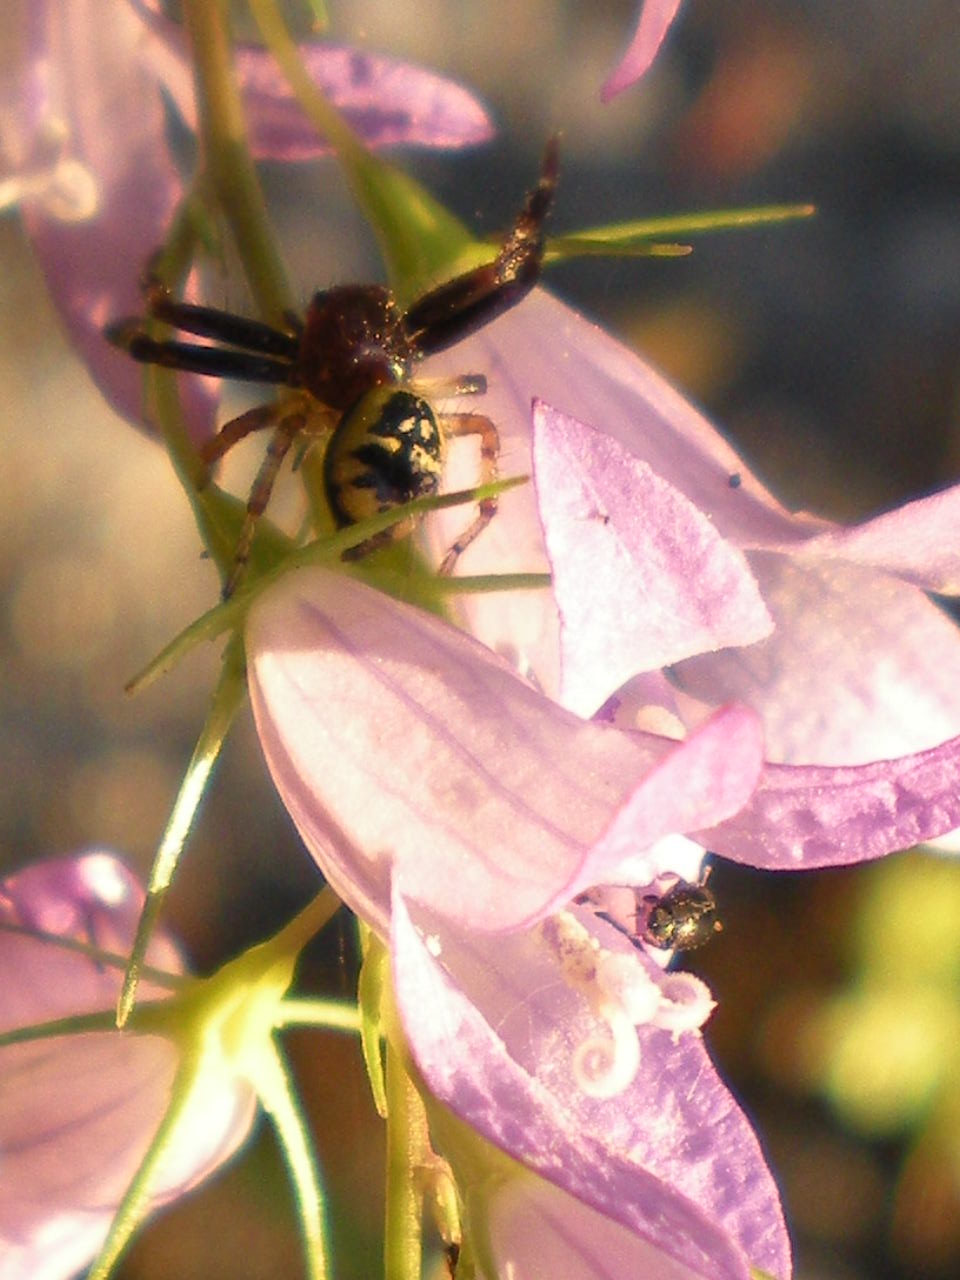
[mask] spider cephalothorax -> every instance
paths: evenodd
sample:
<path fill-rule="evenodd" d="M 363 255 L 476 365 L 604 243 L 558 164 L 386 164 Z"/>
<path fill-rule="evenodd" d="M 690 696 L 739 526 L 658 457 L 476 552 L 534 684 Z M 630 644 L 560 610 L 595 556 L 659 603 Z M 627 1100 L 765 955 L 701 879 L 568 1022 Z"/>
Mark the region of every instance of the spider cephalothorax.
<path fill-rule="evenodd" d="M 543 226 L 553 199 L 557 174 L 557 143 L 553 139 L 546 148 L 540 176 L 494 260 L 438 286 L 402 310 L 391 292 L 381 285 L 342 285 L 315 293 L 302 320 L 291 316 L 285 330 L 227 312 L 175 300 L 154 275 L 148 275 L 144 288 L 148 318 L 223 345 L 209 345 L 156 338 L 140 319 L 120 321 L 108 328 L 107 336 L 137 360 L 196 373 L 285 386 L 290 391 L 276 403 L 259 406 L 226 423 L 201 449 L 202 460 L 210 467 L 238 441 L 254 431 L 271 426 L 275 432 L 247 503 L 247 517 L 223 595 L 233 592 L 249 557 L 255 524 L 267 505 L 282 460 L 298 436 L 328 436 L 324 467 L 327 501 L 340 528 L 438 491 L 449 437 L 479 435 L 482 484 L 495 480 L 500 441 L 493 421 L 478 413 L 437 413 L 430 397 L 482 393 L 487 387 L 482 373 L 418 384 L 414 367 L 424 357 L 451 346 L 521 301 L 539 279 L 544 249 Z M 457 558 L 496 514 L 496 497 L 481 499 L 478 514 L 449 549 L 439 567 L 448 574 Z M 404 521 L 354 551 L 360 555 L 387 539 L 409 534 L 412 522 Z"/>

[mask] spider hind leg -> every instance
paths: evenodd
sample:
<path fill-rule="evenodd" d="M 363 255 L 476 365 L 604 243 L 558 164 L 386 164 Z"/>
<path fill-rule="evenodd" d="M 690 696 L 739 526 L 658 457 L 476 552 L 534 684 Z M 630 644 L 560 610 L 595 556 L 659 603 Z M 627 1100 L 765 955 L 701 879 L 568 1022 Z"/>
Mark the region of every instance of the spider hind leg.
<path fill-rule="evenodd" d="M 497 478 L 500 449 L 499 433 L 491 419 L 483 415 L 471 413 L 447 415 L 441 419 L 441 425 L 448 437 L 453 438 L 471 435 L 480 436 L 480 483 L 485 485 L 495 482 Z M 478 515 L 461 533 L 445 553 L 438 570 L 438 575 L 449 576 L 460 556 L 489 524 L 497 513 L 499 499 L 495 495 L 480 499 Z"/>

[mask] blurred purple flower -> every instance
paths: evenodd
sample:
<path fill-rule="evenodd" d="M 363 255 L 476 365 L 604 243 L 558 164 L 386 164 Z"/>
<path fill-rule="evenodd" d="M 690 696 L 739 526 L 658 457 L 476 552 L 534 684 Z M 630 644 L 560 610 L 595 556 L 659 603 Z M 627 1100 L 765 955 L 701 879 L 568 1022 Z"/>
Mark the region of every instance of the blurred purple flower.
<path fill-rule="evenodd" d="M 601 98 L 605 103 L 630 85 L 647 71 L 652 63 L 679 8 L 680 0 L 641 0 L 637 23 L 630 43 L 622 58 L 601 89 Z"/>
<path fill-rule="evenodd" d="M 143 371 L 103 339 L 105 322 L 140 310 L 138 283 L 147 256 L 162 243 L 184 186 L 167 149 L 164 97 L 175 105 L 188 125 L 196 125 L 191 69 L 183 28 L 165 18 L 153 0 L 38 0 L 29 7 L 29 41 L 20 84 L 6 106 L 7 153 L 20 172 L 5 194 L 9 200 L 19 189 L 24 223 L 71 341 L 110 403 L 133 422 L 141 419 Z M 358 51 L 320 44 L 307 44 L 302 53 L 315 80 L 371 146 L 404 143 L 450 147 L 488 139 L 493 129 L 483 108 L 465 89 L 430 72 Z M 237 65 L 255 156 L 288 161 L 314 157 L 328 150 L 303 115 L 273 59 L 263 50 L 247 47 L 238 50 Z M 209 431 L 216 388 L 209 380 L 185 379 L 188 417 L 198 435 Z M 58 138 L 56 156 L 42 164 L 39 153 Z"/>
<path fill-rule="evenodd" d="M 103 1030 L 34 1038 L 0 1047 L 0 1274 L 6 1280 L 63 1280 L 90 1262 L 103 1244 L 111 1220 L 168 1107 L 179 1056 L 174 1042 L 160 1036 Z M 99 852 L 38 863 L 0 883 L 0 1033 L 86 1014 L 114 1012 L 123 966 L 108 965 L 69 945 L 72 941 L 120 956 L 128 953 L 145 895 L 132 875 L 113 855 Z M 248 1135 L 256 1102 L 250 1088 L 225 1078 L 182 1118 L 150 1191 L 152 1205 L 180 1196 L 225 1161 Z M 157 933 L 148 954 L 148 964 L 171 973 L 182 973 L 181 957 L 169 939 Z M 169 994 L 147 979 L 141 986 L 141 999 L 149 1001 Z"/>

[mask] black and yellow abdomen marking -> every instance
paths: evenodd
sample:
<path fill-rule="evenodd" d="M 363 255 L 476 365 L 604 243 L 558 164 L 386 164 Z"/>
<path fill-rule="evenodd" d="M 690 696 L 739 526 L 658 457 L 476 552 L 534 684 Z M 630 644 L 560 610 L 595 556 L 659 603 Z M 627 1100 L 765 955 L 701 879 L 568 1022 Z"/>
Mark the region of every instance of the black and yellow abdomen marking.
<path fill-rule="evenodd" d="M 337 524 L 342 528 L 413 500 L 437 493 L 440 484 L 445 456 L 445 438 L 429 402 L 412 392 L 389 384 L 365 393 L 345 415 L 331 438 L 325 458 L 325 488 Z M 402 536 L 410 530 L 398 525 L 393 536 Z"/>

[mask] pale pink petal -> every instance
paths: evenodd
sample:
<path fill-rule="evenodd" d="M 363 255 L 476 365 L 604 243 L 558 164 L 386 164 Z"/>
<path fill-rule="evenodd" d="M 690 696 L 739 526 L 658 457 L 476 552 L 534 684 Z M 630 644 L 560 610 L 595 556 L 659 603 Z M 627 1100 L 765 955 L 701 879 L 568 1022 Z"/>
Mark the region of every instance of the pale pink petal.
<path fill-rule="evenodd" d="M 768 760 L 795 764 L 860 764 L 930 748 L 960 733 L 960 629 L 918 589 L 888 574 L 840 561 L 812 561 L 766 553 L 751 553 L 749 558 L 777 627 L 771 638 L 751 647 L 698 657 L 678 665 L 671 674 L 681 697 L 688 694 L 707 706 L 687 716 L 688 723 L 714 704 L 733 700 L 751 705 L 763 718 Z"/>
<path fill-rule="evenodd" d="M 960 485 L 914 501 L 850 528 L 838 527 L 810 540 L 797 550 L 802 559 L 838 559 L 886 570 L 927 590 L 951 595 L 960 593 L 960 489 Z"/>
<path fill-rule="evenodd" d="M 484 1221 L 488 1234 L 490 1253 L 498 1275 L 549 1276 L 555 1280 L 620 1280 L 627 1276 L 642 1276 L 644 1280 L 697 1280 L 703 1272 L 674 1259 L 655 1245 L 544 1180 L 527 1177 L 495 1183 L 485 1203 Z"/>
<path fill-rule="evenodd" d="M 677 1043 L 671 1034 L 643 1027 L 639 1073 L 627 1090 L 604 1102 L 584 1096 L 564 1062 L 577 1031 L 576 998 L 534 933 L 498 938 L 495 945 L 452 929 L 425 946 L 398 898 L 393 917 L 394 976 L 398 1002 L 414 1056 L 432 1094 L 501 1149 L 644 1242 L 627 1255 L 666 1269 L 661 1273 L 710 1277 L 746 1277 L 747 1260 L 787 1275 L 789 1251 L 776 1191 L 750 1127 L 717 1077 L 699 1036 L 686 1034 Z"/>
<path fill-rule="evenodd" d="M 0 1274 L 7 1280 L 65 1280 L 90 1261 L 102 1244 L 114 1213 L 167 1108 L 179 1057 L 174 1042 L 158 1036 L 105 1031 L 35 1040 L 0 1047 L 0 1153 Z M 36 864 L 0 884 L 0 1029 L 11 1030 L 73 1015 L 115 1009 L 123 967 L 102 963 L 29 931 L 41 931 L 124 955 L 129 951 L 144 895 L 129 871 L 110 854 L 95 853 Z M 227 1159 L 247 1136 L 256 1103 L 249 1088 L 218 1078 L 214 1087 L 197 1095 L 158 1171 L 150 1197 L 157 1204 L 182 1194 Z M 151 943 L 147 961 L 170 970 L 181 967 L 175 948 L 159 931 Z M 153 983 L 141 984 L 142 1000 L 166 994 Z"/>
<path fill-rule="evenodd" d="M 37 0 L 28 7 L 34 84 L 43 97 L 34 110 L 38 120 L 55 117 L 69 125 L 68 154 L 89 171 L 98 192 L 98 209 L 89 220 L 66 222 L 51 214 L 43 202 L 24 201 L 24 224 L 70 342 L 113 407 L 132 422 L 142 419 L 143 369 L 104 339 L 102 329 L 107 322 L 143 309 L 138 284 L 147 256 L 162 243 L 181 192 L 181 183 L 167 152 L 162 104 L 148 58 L 149 44 L 141 18 L 127 0 Z M 197 435 L 211 430 L 216 385 L 191 378 L 185 383 L 186 415 Z M 185 64 L 176 69 L 184 92 L 190 92 L 190 68 Z"/>
<path fill-rule="evenodd" d="M 620 62 L 601 88 L 601 100 L 607 102 L 645 73 L 652 63 L 679 7 L 680 0 L 641 0 L 640 12 L 632 40 Z"/>
<path fill-rule="evenodd" d="M 720 536 L 739 547 L 792 545 L 828 528 L 827 523 L 789 514 L 764 488 L 706 418 L 638 356 L 541 289 L 515 309 L 423 367 L 429 374 L 485 373 L 488 394 L 459 402 L 463 408 L 488 414 L 498 427 L 502 444 L 500 470 L 504 476 L 531 474 L 531 410 L 534 399 L 543 399 L 565 416 L 599 427 L 683 496 L 714 523 Z M 493 649 L 534 670 L 543 689 L 554 695 L 558 687 L 556 610 L 550 593 L 529 591 L 474 595 L 457 602 L 470 630 Z M 464 555 L 457 566 L 464 573 L 543 571 L 548 568 L 533 488 L 527 485 L 501 496 L 501 512 Z M 445 477 L 449 490 L 477 484 L 477 454 L 468 441 L 455 441 Z M 426 522 L 433 547 L 444 551 L 465 525 L 465 513 L 458 509 Z"/>
<path fill-rule="evenodd" d="M 718 712 L 652 769 L 617 813 L 578 872 L 575 891 L 607 882 L 615 869 L 629 863 L 639 851 L 647 849 L 667 835 L 703 828 L 705 815 L 723 812 L 733 816 L 747 803 L 758 782 L 764 762 L 763 731 L 758 717 L 751 718 L 742 706 L 729 706 Z M 706 819 L 713 825 L 716 818 Z"/>
<path fill-rule="evenodd" d="M 638 673 L 655 670 L 690 656 L 732 645 L 749 645 L 769 634 L 773 625 L 743 554 L 720 538 L 712 521 L 618 441 L 537 401 L 533 415 L 534 477 L 561 624 L 561 702 L 579 714 L 592 715 L 610 694 Z"/>
<path fill-rule="evenodd" d="M 698 807 L 704 796 L 700 740 L 685 744 L 579 719 L 543 697 L 486 648 L 433 616 L 391 599 L 344 575 L 316 569 L 289 574 L 251 610 L 246 634 L 251 698 L 261 744 L 280 796 L 331 884 L 360 915 L 385 930 L 391 873 L 406 895 L 474 928 L 510 929 L 543 914 L 573 880 L 590 849 L 624 802 L 638 803 L 638 843 L 668 834 L 685 808 L 680 794 L 689 773 Z M 756 722 L 748 711 L 730 711 L 706 735 L 718 765 L 721 755 L 744 779 L 756 754 Z M 656 816 L 634 797 L 654 765 L 673 751 L 669 773 L 677 788 Z M 728 775 L 719 770 L 714 812 L 729 811 Z"/>
<path fill-rule="evenodd" d="M 832 865 L 845 865 L 878 857 L 949 832 L 960 825 L 960 736 L 933 749 L 913 755 L 852 767 L 768 765 L 753 798 L 738 815 L 695 837 L 707 847 L 736 862 L 769 869 L 809 869 Z"/>

